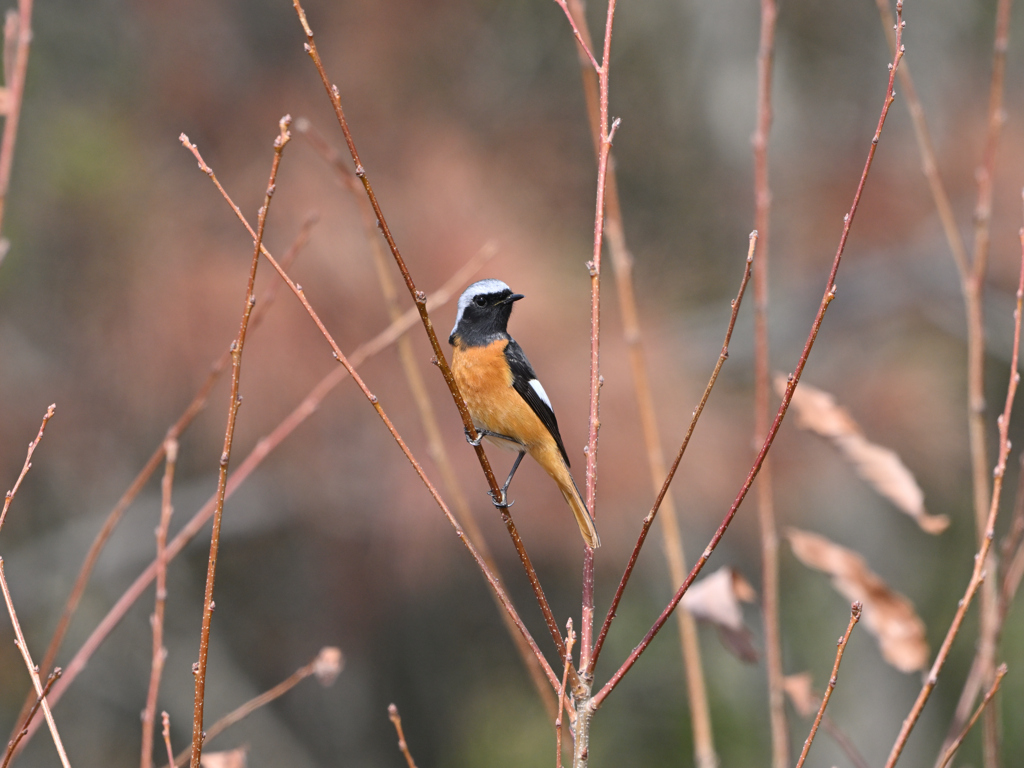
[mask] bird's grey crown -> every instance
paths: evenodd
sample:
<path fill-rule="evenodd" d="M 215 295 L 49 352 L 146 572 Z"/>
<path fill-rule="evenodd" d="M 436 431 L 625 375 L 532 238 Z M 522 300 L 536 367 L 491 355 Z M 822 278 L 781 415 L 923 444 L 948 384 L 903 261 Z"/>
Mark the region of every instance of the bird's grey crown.
<path fill-rule="evenodd" d="M 465 310 L 477 296 L 482 295 L 499 294 L 505 291 L 512 292 L 508 285 L 502 281 L 495 279 L 486 279 L 477 282 L 468 287 L 459 298 L 456 318 L 452 331 L 452 335 L 454 335 L 463 316 Z"/>

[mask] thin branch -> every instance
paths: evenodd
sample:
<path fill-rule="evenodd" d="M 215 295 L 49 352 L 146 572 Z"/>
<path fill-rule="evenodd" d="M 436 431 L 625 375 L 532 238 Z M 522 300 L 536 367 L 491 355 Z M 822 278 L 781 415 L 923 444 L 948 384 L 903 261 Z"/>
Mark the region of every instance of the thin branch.
<path fill-rule="evenodd" d="M 205 407 L 210 393 L 231 360 L 230 344 L 212 365 L 205 381 L 179 418 L 168 430 L 166 435 L 110 512 L 89 548 L 45 653 L 41 669 L 52 668 L 71 622 L 91 577 L 94 568 L 107 542 L 125 513 L 165 458 L 166 439 L 178 439 L 195 418 Z M 253 332 L 261 323 L 279 293 L 280 281 L 271 281 L 258 300 L 250 321 L 249 333 Z M 315 213 L 306 217 L 297 236 L 281 261 L 285 268 L 290 266 L 308 241 L 311 230 L 318 218 Z M 21 720 L 33 702 L 30 696 L 22 707 Z"/>
<path fill-rule="evenodd" d="M 962 731 L 945 751 L 940 759 L 938 767 L 943 768 L 948 765 L 959 748 L 967 734 L 975 724 L 987 706 L 997 693 L 1003 678 L 1007 672 L 1007 664 L 1003 664 L 998 667 L 993 684 Z"/>
<path fill-rule="evenodd" d="M 852 604 L 850 619 L 845 634 L 839 640 L 837 652 L 831 676 L 819 709 L 809 735 L 804 744 L 801 754 L 795 768 L 802 768 L 814 739 L 837 681 L 840 664 L 853 629 L 860 619 L 862 611 L 862 603 L 858 601 Z"/>
<path fill-rule="evenodd" d="M 223 448 L 219 463 L 218 482 L 204 598 L 204 604 L 198 661 L 194 668 L 195 684 L 191 768 L 200 768 L 201 754 L 205 735 L 203 729 L 206 673 L 208 657 L 210 631 L 214 606 L 213 594 L 228 471 L 238 411 L 241 404 L 241 397 L 239 393 L 242 355 L 252 311 L 255 303 L 254 286 L 264 232 L 266 219 L 276 186 L 276 179 L 283 151 L 291 137 L 289 131 L 291 116 L 286 116 L 279 122 L 279 134 L 274 143 L 274 155 L 263 206 L 259 210 L 254 249 L 247 285 L 243 310 L 238 337 L 232 348 L 232 371 L 230 399 Z"/>
<path fill-rule="evenodd" d="M 402 336 L 397 344 L 400 361 L 426 436 L 428 453 L 436 464 L 448 495 L 452 500 L 453 511 L 499 581 L 504 581 L 466 497 L 450 459 L 427 388 L 409 336 Z M 358 180 L 342 160 L 341 156 L 307 120 L 300 118 L 296 125 L 297 130 L 335 171 L 335 176 L 352 195 L 361 216 L 365 238 L 370 249 L 388 312 L 392 322 L 401 316 L 395 286 L 388 269 L 387 259 L 376 232 L 376 219 Z M 516 627 L 496 600 L 500 615 L 546 709 L 554 716 L 555 700 L 538 662 Z"/>
<path fill-rule="evenodd" d="M 316 68 L 333 107 L 354 164 L 356 175 L 362 183 L 381 230 L 408 290 L 415 303 L 438 365 L 462 419 L 464 428 L 474 440 L 477 434 L 464 399 L 461 394 L 433 327 L 425 302 L 426 296 L 416 286 L 388 226 L 361 161 L 344 114 L 338 89 L 331 85 L 316 48 L 313 34 L 299 0 L 293 0 L 293 5 L 306 35 L 305 48 Z M 518 554 L 560 658 L 564 655 L 564 642 L 554 616 L 535 570 L 507 508 L 501 508 L 500 513 Z M 500 488 L 481 443 L 474 448 L 489 487 L 496 499 L 500 494 Z M 574 689 L 579 689 L 579 676 L 572 670 L 570 674 Z"/>
<path fill-rule="evenodd" d="M 572 621 L 571 616 L 567 622 L 566 646 L 567 650 L 564 661 L 563 674 L 557 696 L 558 703 L 557 716 L 555 720 L 556 742 L 556 768 L 562 768 L 562 723 L 563 701 L 565 694 L 569 670 L 572 665 L 572 650 L 576 637 L 572 627 Z"/>
<path fill-rule="evenodd" d="M 324 647 L 311 662 L 301 667 L 286 679 L 272 688 L 254 697 L 219 719 L 206 731 L 204 739 L 205 744 L 254 712 L 285 694 L 306 678 L 316 675 L 322 684 L 330 685 L 341 671 L 343 665 L 341 651 L 333 647 Z M 171 765 L 182 766 L 187 762 L 191 749 L 185 749 L 175 757 L 169 757 L 167 768 Z M 169 724 L 166 736 L 170 756 L 169 741 Z"/>
<path fill-rule="evenodd" d="M 605 210 L 606 181 L 613 138 L 620 120 L 609 123 L 609 85 L 610 51 L 616 0 L 608 0 L 601 66 L 598 72 L 598 114 L 600 139 L 597 161 L 597 182 L 594 223 L 594 241 L 591 261 L 587 264 L 591 282 L 590 394 L 589 398 L 588 439 L 586 450 L 586 502 L 591 515 L 596 519 L 597 454 L 600 425 L 600 391 L 603 381 L 600 371 L 600 308 L 601 304 L 600 283 Z M 586 670 L 585 681 L 589 687 L 593 672 L 594 574 L 594 552 L 588 547 L 584 551 L 579 669 Z M 577 711 L 577 735 L 574 759 L 577 768 L 586 762 L 587 751 L 586 732 L 581 735 L 580 715 Z"/>
<path fill-rule="evenodd" d="M 17 646 L 20 651 L 25 664 L 40 702 L 41 707 L 63 767 L 70 768 L 70 764 L 41 684 L 38 668 L 34 665 L 18 620 L 4 572 L 4 561 L 0 556 L 0 586 L 15 633 Z M 27 731 L 31 726 L 31 722 L 27 722 L 23 729 Z M 10 747 L 12 756 L 14 752 L 14 747 Z"/>
<path fill-rule="evenodd" d="M 970 269 L 965 245 L 954 216 L 951 204 L 939 171 L 934 147 L 925 117 L 924 110 L 915 88 L 908 63 L 904 61 L 898 73 L 902 94 L 901 100 L 907 105 L 914 129 L 922 164 L 922 170 L 928 182 L 944 232 L 954 260 L 963 290 L 965 291 Z M 883 28 L 890 46 L 891 52 L 895 53 L 896 38 L 895 31 L 895 20 L 889 5 L 889 0 L 876 0 Z"/>
<path fill-rule="evenodd" d="M 757 60 L 757 122 L 753 136 L 755 228 L 759 235 L 757 246 L 758 268 L 754 276 L 754 440 L 767 432 L 770 416 L 770 353 L 767 316 L 768 308 L 769 247 L 771 200 L 769 177 L 768 144 L 773 117 L 772 82 L 777 8 L 775 0 L 760 0 L 760 36 Z M 790 757 L 789 732 L 786 717 L 779 615 L 779 590 L 778 533 L 774 508 L 773 483 L 770 458 L 766 458 L 759 475 L 757 487 L 757 510 L 759 522 L 762 559 L 762 614 L 764 618 L 765 665 L 767 676 L 769 714 L 772 742 L 772 768 L 788 768 Z"/>
<path fill-rule="evenodd" d="M 163 727 L 162 732 L 164 742 L 168 758 L 168 765 L 174 764 L 174 756 L 170 736 L 170 720 L 169 715 L 165 710 L 161 714 Z"/>
<path fill-rule="evenodd" d="M 13 57 L 13 67 L 5 66 L 5 76 L 7 91 L 7 101 L 6 118 L 0 146 L 0 232 L 2 227 L 13 162 L 13 158 L 23 98 L 30 44 L 32 37 L 31 20 L 34 0 L 18 0 L 16 51 Z M 14 35 L 5 35 L 5 65 L 11 61 L 7 49 Z M 7 251 L 7 241 L 0 239 L 0 260 Z"/>
<path fill-rule="evenodd" d="M 567 4 L 566 0 L 555 0 L 565 14 L 569 22 L 582 54 L 586 56 L 595 73 L 601 73 L 603 68 L 597 61 L 591 49 L 592 44 L 590 38 L 589 32 L 585 29 L 586 20 L 581 17 L 580 22 L 580 26 L 577 26 L 577 21 Z M 581 26 L 583 30 L 581 33 Z"/>
<path fill-rule="evenodd" d="M 643 521 L 642 529 L 605 618 L 595 645 L 592 663 L 596 664 L 624 591 L 632 573 L 647 535 L 664 500 L 693 433 L 725 361 L 728 357 L 728 349 L 746 288 L 750 278 L 758 234 L 755 230 L 750 236 L 744 272 L 736 298 L 732 300 L 730 319 L 719 356 L 700 401 L 693 411 L 690 423 L 679 450 L 654 502 L 650 511 Z"/>
<path fill-rule="evenodd" d="M 891 66 L 885 100 L 850 210 L 845 216 L 842 233 L 823 296 L 795 370 L 789 378 L 778 412 L 761 449 L 753 464 L 730 509 L 685 581 L 640 643 L 630 654 L 613 676 L 591 700 L 591 705 L 595 710 L 616 686 L 646 649 L 667 620 L 720 541 L 745 497 L 772 444 L 785 416 L 828 308 L 836 294 L 836 277 L 849 234 L 872 163 L 884 123 L 894 99 L 893 92 L 894 77 L 905 50 L 900 44 Z M 902 0 L 897 3 L 898 14 L 902 16 Z"/>
<path fill-rule="evenodd" d="M 389 718 L 394 726 L 398 737 L 398 748 L 402 753 L 406 760 L 408 768 L 416 768 L 416 765 L 412 757 L 405 739 L 400 717 L 397 706 L 393 703 L 390 703 L 388 709 Z"/>
<path fill-rule="evenodd" d="M 260 248 L 263 254 L 300 301 L 333 350 L 335 359 L 339 361 L 374 408 L 390 433 L 435 501 L 475 560 L 517 627 L 530 644 L 553 688 L 557 687 L 557 680 L 552 669 L 529 634 L 508 598 L 503 587 L 480 556 L 478 551 L 466 535 L 381 406 L 377 398 L 368 388 L 351 363 L 346 357 L 307 299 L 302 288 L 293 281 L 265 248 Z M 539 603 L 547 609 L 545 616 L 553 616 L 522 543 L 506 509 L 502 512 L 530 576 Z M 200 168 L 210 177 L 247 229 L 252 233 L 251 227 L 201 156 L 198 150 L 183 133 L 181 137 L 182 144 L 191 151 L 198 160 Z M 422 293 L 422 308 L 416 307 L 422 317 L 427 310 L 426 296 Z M 562 642 L 559 634 L 558 643 Z"/>
<path fill-rule="evenodd" d="M 24 719 L 16 730 L 18 734 L 8 744 L 4 759 L 0 764 L 0 768 L 7 768 L 21 740 L 27 735 L 29 726 L 32 721 L 54 682 L 61 676 L 62 670 L 58 667 L 49 675 L 41 693 L 37 694 L 32 706 Z"/>
<path fill-rule="evenodd" d="M 335 368 L 318 383 L 291 413 L 282 420 L 269 434 L 257 441 L 253 451 L 231 472 L 225 497 L 229 499 L 237 489 L 276 448 L 309 417 L 318 410 L 324 399 L 333 389 L 348 378 L 348 372 L 341 368 Z M 109 610 L 66 666 L 63 678 L 55 685 L 50 701 L 56 703 L 66 689 L 84 669 L 91 657 L 132 606 L 154 580 L 157 566 L 154 560 L 136 579 Z M 417 314 L 414 308 L 404 314 L 401 323 L 393 323 L 371 340 L 359 346 L 352 354 L 350 362 L 356 368 L 392 344 L 416 323 Z M 459 289 L 475 274 L 490 254 L 482 250 L 457 272 L 438 290 L 429 297 L 428 306 L 433 309 L 448 303 Z M 167 546 L 168 562 L 174 559 L 202 529 L 212 516 L 216 506 L 215 495 L 196 513 Z M 29 739 L 35 731 L 30 726 Z"/>
<path fill-rule="evenodd" d="M 606 180 L 606 240 L 611 258 L 623 328 L 648 460 L 653 491 L 657 495 L 668 470 L 659 432 L 659 424 L 643 349 L 642 337 L 632 276 L 633 259 L 627 247 L 617 183 L 614 155 L 610 152 Z M 696 623 L 691 614 L 684 610 L 677 614 L 696 759 L 698 768 L 715 768 L 718 763 L 712 732 L 711 719 Z M 672 586 L 681 583 L 687 572 L 683 539 L 672 495 L 667 493 L 662 503 L 663 546 L 669 567 L 669 578 Z M 584 51 L 577 47 L 582 82 L 596 158 L 600 157 L 601 135 L 598 74 Z M 582 0 L 568 0 L 568 7 L 587 48 L 593 49 Z"/>
<path fill-rule="evenodd" d="M 981 583 L 986 577 L 986 567 L 994 533 L 1010 444 L 1008 432 L 1014 397 L 1020 378 L 1018 368 L 1022 305 L 1024 301 L 1024 227 L 1020 231 L 1021 249 L 1021 267 L 1014 318 L 1014 342 L 1010 374 L 1004 410 L 998 419 L 999 435 L 998 459 L 994 472 L 993 490 L 986 526 L 979 550 L 975 557 L 973 570 L 963 598 L 958 603 L 958 607 L 948 631 L 921 690 L 910 712 L 904 721 L 884 768 L 894 767 L 934 687 L 968 609 Z"/>
<path fill-rule="evenodd" d="M 3 507 L 0 513 L 0 528 L 2 528 L 5 519 L 14 497 L 19 489 L 24 478 L 32 466 L 31 460 L 34 453 L 43 436 L 46 426 L 55 413 L 56 408 L 55 404 L 51 404 L 43 418 L 42 422 L 36 437 L 28 446 L 26 458 L 21 471 L 13 487 L 6 493 Z"/>
<path fill-rule="evenodd" d="M 156 531 L 156 561 L 157 565 L 155 606 L 151 619 L 153 633 L 151 671 L 145 709 L 142 716 L 142 739 L 140 768 L 150 768 L 153 763 L 153 745 L 156 707 L 160 682 L 167 653 L 163 643 L 164 619 L 166 599 L 166 571 L 167 565 L 166 542 L 170 520 L 173 513 L 172 500 L 173 481 L 178 451 L 178 442 L 172 438 L 165 442 L 166 465 L 161 487 L 162 497 L 160 521 Z"/>

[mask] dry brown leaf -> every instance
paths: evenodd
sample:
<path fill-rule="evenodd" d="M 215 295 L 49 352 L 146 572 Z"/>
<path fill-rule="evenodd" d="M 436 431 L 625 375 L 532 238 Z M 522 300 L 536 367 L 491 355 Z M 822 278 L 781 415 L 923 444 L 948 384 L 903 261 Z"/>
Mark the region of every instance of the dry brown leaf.
<path fill-rule="evenodd" d="M 694 583 L 681 599 L 681 606 L 697 619 L 711 623 L 718 629 L 720 638 L 727 649 L 741 659 L 749 663 L 757 662 L 758 654 L 752 643 L 752 634 L 744 623 L 740 600 L 751 602 L 756 596 L 753 588 L 745 578 L 730 567 L 723 567 L 712 574 Z"/>
<path fill-rule="evenodd" d="M 924 495 L 913 475 L 893 450 L 872 443 L 864 436 L 857 424 L 845 409 L 837 405 L 832 395 L 802 382 L 793 393 L 792 405 L 796 411 L 798 426 L 830 440 L 853 466 L 856 472 L 878 492 L 915 520 L 926 533 L 935 534 L 943 532 L 949 525 L 949 518 L 944 515 L 928 515 L 924 505 Z M 778 373 L 775 379 L 776 390 L 781 395 L 785 391 L 787 379 Z"/>
<path fill-rule="evenodd" d="M 246 758 L 247 748 L 242 747 L 231 750 L 216 752 L 203 752 L 200 757 L 200 763 L 203 768 L 246 768 Z"/>
<path fill-rule="evenodd" d="M 817 534 L 790 528 L 786 533 L 795 556 L 807 566 L 824 572 L 832 576 L 832 582 L 837 591 L 849 600 L 863 602 L 863 618 L 866 628 L 879 639 L 882 655 L 886 661 L 901 671 L 910 672 L 923 669 L 928 662 L 929 650 L 925 635 L 925 626 L 906 597 L 890 589 L 881 578 L 870 570 L 861 556 L 855 552 L 840 546 Z"/>
<path fill-rule="evenodd" d="M 820 697 L 813 692 L 812 677 L 811 672 L 804 672 L 792 675 L 785 676 L 783 680 L 783 689 L 790 699 L 796 712 L 802 717 L 806 718 L 816 714 L 820 704 Z"/>
<path fill-rule="evenodd" d="M 341 648 L 325 646 L 320 651 L 313 663 L 313 673 L 317 678 L 319 683 L 326 688 L 332 685 L 342 670 L 344 662 Z"/>

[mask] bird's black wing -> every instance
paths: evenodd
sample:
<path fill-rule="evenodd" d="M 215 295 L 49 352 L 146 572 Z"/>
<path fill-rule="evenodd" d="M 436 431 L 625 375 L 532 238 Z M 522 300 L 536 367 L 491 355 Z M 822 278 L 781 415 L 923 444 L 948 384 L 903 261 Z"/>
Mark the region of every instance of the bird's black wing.
<path fill-rule="evenodd" d="M 532 367 L 521 348 L 514 340 L 510 339 L 505 349 L 505 356 L 511 370 L 513 387 L 524 399 L 552 435 L 568 467 L 569 460 L 560 435 L 555 415 Z"/>

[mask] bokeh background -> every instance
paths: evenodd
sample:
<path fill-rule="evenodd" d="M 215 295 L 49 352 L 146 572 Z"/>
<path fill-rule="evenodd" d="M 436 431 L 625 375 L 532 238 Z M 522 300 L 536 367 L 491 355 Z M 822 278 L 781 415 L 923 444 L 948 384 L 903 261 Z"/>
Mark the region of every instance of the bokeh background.
<path fill-rule="evenodd" d="M 39 1 L 5 231 L 12 247 L 0 267 L 0 483 L 10 488 L 48 403 L 58 410 L 1 535 L 0 548 L 31 649 L 40 658 L 89 544 L 104 518 L 237 331 L 252 242 L 176 137 L 187 133 L 252 220 L 262 199 L 280 115 L 305 116 L 339 147 L 340 135 L 288 0 Z M 551 762 L 554 734 L 478 572 L 363 397 L 343 383 L 226 504 L 207 691 L 207 722 L 290 674 L 328 643 L 343 648 L 347 667 L 330 690 L 308 682 L 212 743 L 211 749 L 248 744 L 251 766 L 401 765 L 385 706 L 396 701 L 420 766 L 520 766 Z M 420 287 L 432 291 L 490 240 L 499 251 L 483 272 L 526 294 L 511 322 L 554 402 L 577 479 L 583 481 L 589 342 L 589 275 L 595 170 L 573 40 L 558 5 L 548 0 L 309 1 L 307 11 L 389 222 Z M 870 566 L 915 603 L 937 648 L 967 580 L 975 547 L 967 450 L 964 323 L 955 270 L 919 165 L 910 121 L 898 90 L 825 323 L 804 380 L 833 392 L 874 440 L 897 450 L 923 486 L 929 511 L 953 518 L 948 532 L 932 538 L 870 490 L 830 448 L 787 422 L 774 449 L 779 523 L 815 530 L 863 554 Z M 673 452 L 716 358 L 753 224 L 752 162 L 758 10 L 754 1 L 620 3 L 612 48 L 611 114 L 623 118 L 614 146 L 647 350 L 666 449 Z M 816 307 L 882 102 L 889 58 L 874 4 L 791 0 L 780 7 L 771 156 L 773 201 L 770 329 L 774 368 L 792 370 Z M 311 210 L 321 218 L 292 272 L 344 349 L 357 347 L 389 322 L 354 200 L 300 136 L 285 151 L 265 243 L 282 254 Z M 905 41 L 962 231 L 969 237 L 988 91 L 995 2 L 910 1 Z M 605 283 L 597 606 L 605 608 L 652 497 L 610 268 Z M 151 589 L 128 614 L 54 711 L 75 765 L 135 765 L 150 656 Z M 744 306 L 725 368 L 674 487 L 691 561 L 719 522 L 753 459 L 751 304 Z M 671 622 L 595 719 L 592 765 L 692 765 L 692 744 L 675 626 Z M 337 363 L 292 296 L 284 294 L 246 345 L 236 455 L 239 460 Z M 1015 17 L 1008 56 L 1006 118 L 999 149 L 987 310 L 989 403 L 1002 403 L 1007 379 L 1024 173 L 1023 27 Z M 873 637 L 857 629 L 829 711 L 874 765 L 882 762 L 921 682 L 884 664 Z M 579 612 L 580 539 L 555 487 L 528 461 L 514 483 L 515 515 L 560 621 Z M 744 665 L 701 631 L 717 746 L 724 765 L 765 764 L 769 746 L 763 664 Z M 782 545 L 783 666 L 825 684 L 849 605 Z M 166 669 L 159 707 L 170 711 L 175 748 L 187 745 L 207 548 L 205 532 L 169 568 Z M 461 480 L 517 603 L 543 648 L 550 643 L 421 332 L 411 334 Z M 160 493 L 154 478 L 105 551 L 59 660 L 66 660 L 152 556 Z M 213 492 L 228 401 L 225 381 L 181 443 L 172 535 Z M 658 542 L 648 544 L 597 672 L 602 682 L 644 633 L 673 592 Z M 932 765 L 973 652 L 974 611 L 903 760 L 908 767 Z M 438 476 L 393 348 L 366 363 L 362 373 L 431 475 Z M 1010 664 L 1001 703 L 1007 765 L 1024 755 L 1024 620 L 1019 609 L 1007 625 L 1001 656 Z M 758 530 L 753 502 L 746 504 L 710 565 L 731 565 L 760 587 Z M 0 621 L 0 732 L 10 730 L 29 684 L 6 620 Z M 55 766 L 53 746 L 39 733 L 21 763 Z M 825 734 L 814 745 L 818 765 L 849 765 Z M 748 606 L 747 620 L 761 649 L 761 615 Z M 809 723 L 790 713 L 794 749 Z M 451 304 L 434 315 L 443 332 L 454 318 Z M 975 735 L 962 753 L 966 765 L 980 756 Z M 598 31 L 605 7 L 595 2 L 590 18 Z M 278 279 L 261 265 L 259 285 Z"/>

